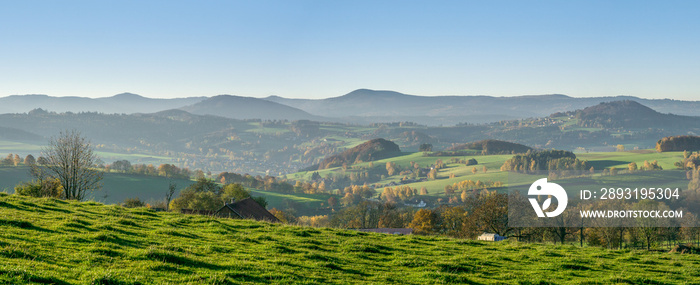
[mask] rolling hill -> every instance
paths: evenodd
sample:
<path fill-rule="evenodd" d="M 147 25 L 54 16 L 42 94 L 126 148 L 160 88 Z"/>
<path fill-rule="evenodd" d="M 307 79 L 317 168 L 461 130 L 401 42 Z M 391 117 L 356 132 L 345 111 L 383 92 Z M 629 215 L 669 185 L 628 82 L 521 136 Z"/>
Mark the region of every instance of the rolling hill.
<path fill-rule="evenodd" d="M 0 127 L 0 140 L 12 141 L 19 142 L 38 142 L 43 140 L 42 136 L 29 132 L 20 129 L 8 127 Z"/>
<path fill-rule="evenodd" d="M 309 120 L 324 121 L 322 117 L 312 115 L 306 112 L 293 107 L 257 98 L 227 95 L 215 96 L 194 104 L 180 108 L 181 109 L 194 114 L 203 115 L 212 115 L 235 119 L 252 119 L 275 120 Z"/>
<path fill-rule="evenodd" d="M 171 99 L 160 99 L 146 98 L 136 94 L 126 93 L 104 98 L 66 97 L 53 97 L 45 95 L 16 95 L 0 98 L 0 113 L 22 113 L 38 108 L 56 112 L 98 112 L 110 114 L 115 113 L 150 113 L 173 109 L 181 109 L 195 114 L 214 115 L 237 119 L 308 120 L 364 124 L 406 121 L 432 126 L 443 125 L 449 126 L 461 123 L 485 123 L 527 118 L 543 117 L 553 113 L 573 111 L 605 102 L 629 100 L 637 102 L 662 113 L 690 116 L 695 115 L 700 107 L 700 101 L 682 101 L 666 99 L 646 99 L 629 96 L 620 96 L 577 98 L 555 94 L 500 97 L 486 96 L 420 96 L 404 94 L 399 92 L 359 89 L 344 95 L 322 99 L 292 99 L 275 96 L 259 98 L 225 95 L 210 97 L 195 97 Z"/>
<path fill-rule="evenodd" d="M 558 246 L 512 242 L 491 243 L 429 236 L 399 236 L 326 228 L 314 228 L 152 211 L 142 208 L 130 209 L 91 202 L 79 202 L 42 198 L 30 198 L 0 193 L 0 227 L 3 237 L 0 241 L 0 283 L 7 284 L 325 284 L 431 284 L 439 283 L 486 284 L 681 284 L 700 278 L 697 255 L 676 253 L 602 249 L 595 247 Z"/>
<path fill-rule="evenodd" d="M 197 97 L 166 99 L 160 99 L 148 98 L 138 95 L 130 93 L 124 93 L 113 96 L 101 98 L 71 97 L 54 97 L 46 95 L 16 95 L 0 98 L 0 114 L 9 113 L 24 113 L 36 109 L 42 109 L 54 112 L 97 112 L 110 114 L 119 113 L 117 114 L 150 113 L 170 109 L 179 108 L 183 106 L 190 105 L 205 99 L 205 97 Z"/>
<path fill-rule="evenodd" d="M 341 166 L 345 163 L 349 165 L 356 163 L 377 160 L 396 156 L 401 154 L 401 151 L 398 145 L 390 141 L 381 138 L 377 138 L 363 143 L 350 149 L 346 150 L 341 153 L 324 158 L 318 166 L 318 170 Z M 316 168 L 316 166 L 312 166 L 309 168 Z"/>
<path fill-rule="evenodd" d="M 464 144 L 457 145 L 447 149 L 450 151 L 467 150 L 474 150 L 478 151 L 483 154 L 501 154 L 520 153 L 524 153 L 533 149 L 529 147 L 521 144 L 504 141 L 490 139 Z"/>
<path fill-rule="evenodd" d="M 339 118 L 349 122 L 362 123 L 408 121 L 429 125 L 452 125 L 463 122 L 474 123 L 483 123 L 534 117 L 543 117 L 556 112 L 565 112 L 583 108 L 603 102 L 630 100 L 638 102 L 663 113 L 671 113 L 679 115 L 695 115 L 700 107 L 700 101 L 683 101 L 664 99 L 645 99 L 629 96 L 577 98 L 561 95 L 536 95 L 503 97 L 483 96 L 419 96 L 403 94 L 393 91 L 384 91 L 359 89 L 342 96 L 323 99 L 289 99 L 277 96 L 269 96 L 266 100 L 298 108 L 312 114 L 328 117 Z"/>
<path fill-rule="evenodd" d="M 0 193 L 0 228 L 4 237 L 0 242 L 0 283 L 15 284 L 199 284 L 390 284 L 433 284 L 437 283 L 488 284 L 679 284 L 700 278 L 697 255 L 676 253 L 602 249 L 593 247 L 558 246 L 512 242 L 492 243 L 437 237 L 387 235 L 335 229 L 302 227 L 243 220 L 224 219 L 150 211 L 144 208 L 128 209 L 118 206 L 108 206 L 93 202 L 79 202 L 30 198 Z"/>
<path fill-rule="evenodd" d="M 630 100 L 606 102 L 569 113 L 578 119 L 581 126 L 591 126 L 609 128 L 661 128 L 690 129 L 700 127 L 700 117 L 684 116 L 669 114 L 663 114 L 656 111 L 635 101 Z"/>

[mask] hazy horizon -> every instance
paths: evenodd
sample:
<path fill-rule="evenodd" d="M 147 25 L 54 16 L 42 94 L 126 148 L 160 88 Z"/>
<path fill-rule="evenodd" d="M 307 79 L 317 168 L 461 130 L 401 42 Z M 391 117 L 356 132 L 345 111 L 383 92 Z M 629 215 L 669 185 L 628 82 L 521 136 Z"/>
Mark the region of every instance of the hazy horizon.
<path fill-rule="evenodd" d="M 389 90 L 425 96 L 456 95 L 518 96 L 524 94 L 565 94 L 572 97 L 589 97 L 625 95 L 653 99 L 699 100 L 700 82 L 694 76 L 700 72 L 700 19 L 695 15 L 700 3 L 684 1 L 645 2 L 635 1 L 461 1 L 430 2 L 382 1 L 323 2 L 315 1 L 235 1 L 213 2 L 132 1 L 116 2 L 72 1 L 14 1 L 6 3 L 0 14 L 0 36 L 7 40 L 0 48 L 5 57 L 0 69 L 0 96 L 20 94 L 46 94 L 52 96 L 107 97 L 127 91 L 151 98 L 166 98 L 233 94 L 258 98 L 276 95 L 288 98 L 323 98 L 339 96 L 361 87 L 376 90 Z"/>
<path fill-rule="evenodd" d="M 573 96 L 566 94 L 559 93 L 543 94 L 524 94 L 504 95 L 500 96 L 484 94 L 420 94 L 408 93 L 395 90 L 379 90 L 364 88 L 358 88 L 339 94 L 317 97 L 291 97 L 278 94 L 274 94 L 259 96 L 251 96 L 243 94 L 228 93 L 224 94 L 204 95 L 186 95 L 175 97 L 164 97 L 150 96 L 147 94 L 142 94 L 135 92 L 121 92 L 109 95 L 84 96 L 70 95 L 64 95 L 42 94 L 34 93 L 20 94 L 0 95 L 0 99 L 12 96 L 46 96 L 59 98 L 64 97 L 87 98 L 94 99 L 107 98 L 125 94 L 132 94 L 151 99 L 177 99 L 203 97 L 209 98 L 217 96 L 227 95 L 263 99 L 273 96 L 289 99 L 298 99 L 319 100 L 343 96 L 355 91 L 364 89 L 374 91 L 378 91 L 397 92 L 405 95 L 418 96 L 433 97 L 450 96 L 465 97 L 484 96 L 497 98 L 502 97 L 540 96 L 561 95 L 573 98 L 588 98 L 611 97 L 618 97 L 623 96 L 628 97 L 636 97 L 641 99 L 656 100 L 662 100 L 666 99 L 684 101 L 700 101 L 700 97 L 698 98 L 679 99 L 666 97 L 643 97 L 625 94 L 611 95 L 577 96 Z"/>

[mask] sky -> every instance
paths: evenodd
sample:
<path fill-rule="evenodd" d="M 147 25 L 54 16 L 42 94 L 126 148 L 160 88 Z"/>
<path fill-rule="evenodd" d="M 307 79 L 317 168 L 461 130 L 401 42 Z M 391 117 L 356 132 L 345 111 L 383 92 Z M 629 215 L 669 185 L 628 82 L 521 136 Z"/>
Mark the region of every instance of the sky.
<path fill-rule="evenodd" d="M 257 97 L 273 95 L 292 98 L 323 98 L 339 96 L 361 88 L 388 90 L 417 95 L 480 95 L 503 96 L 546 94 L 564 94 L 576 97 L 627 95 L 649 98 L 700 100 L 700 1 L 406 1 L 297 1 L 293 0 L 271 1 L 156 1 L 40 1 L 2 1 L 0 13 L 0 97 L 18 94 L 43 94 L 58 96 L 106 97 L 125 92 L 156 98 L 167 98 L 227 94 Z"/>

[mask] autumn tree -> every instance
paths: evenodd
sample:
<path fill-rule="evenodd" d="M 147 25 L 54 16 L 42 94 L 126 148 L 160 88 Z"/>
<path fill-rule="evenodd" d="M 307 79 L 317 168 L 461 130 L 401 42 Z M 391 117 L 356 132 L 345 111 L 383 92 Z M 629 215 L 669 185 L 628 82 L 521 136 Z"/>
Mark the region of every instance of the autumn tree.
<path fill-rule="evenodd" d="M 342 197 L 340 202 L 345 206 L 347 206 L 352 205 L 355 201 L 356 200 L 355 195 L 354 195 L 351 193 L 346 193 L 344 197 L 343 198 Z"/>
<path fill-rule="evenodd" d="M 446 235 L 453 237 L 465 237 L 465 231 L 464 233 L 465 224 L 467 220 L 467 214 L 466 210 L 462 207 L 457 207 L 441 206 L 436 210 L 437 222 L 437 227 L 440 233 Z"/>
<path fill-rule="evenodd" d="M 298 222 L 297 218 L 289 211 L 284 211 L 274 208 L 268 211 L 281 221 L 280 222 L 287 224 L 293 224 Z"/>
<path fill-rule="evenodd" d="M 625 150 L 625 146 L 621 144 L 619 144 L 616 146 L 616 150 L 619 152 L 621 152 Z"/>
<path fill-rule="evenodd" d="M 102 173 L 93 167 L 98 159 L 89 141 L 78 132 L 74 131 L 63 131 L 56 137 L 50 139 L 47 147 L 43 151 L 46 161 L 45 165 L 48 175 L 59 180 L 64 190 L 64 198 L 74 200 L 81 200 L 85 199 L 87 194 L 92 192 L 101 188 Z"/>
<path fill-rule="evenodd" d="M 634 162 L 632 162 L 628 164 L 628 170 L 631 172 L 637 171 L 638 167 L 636 163 Z"/>
<path fill-rule="evenodd" d="M 427 178 L 433 180 L 439 179 L 438 178 L 438 170 L 434 168 L 433 169 L 432 168 L 428 174 L 427 173 Z"/>
<path fill-rule="evenodd" d="M 339 201 L 335 196 L 331 196 L 327 201 L 329 205 L 331 208 L 335 208 L 339 203 Z"/>
<path fill-rule="evenodd" d="M 421 209 L 415 213 L 412 221 L 410 222 L 409 227 L 413 229 L 415 234 L 430 234 L 434 232 L 436 221 L 436 217 L 435 213 L 431 210 L 425 209 Z"/>
<path fill-rule="evenodd" d="M 468 221 L 474 224 L 469 226 L 477 231 L 483 231 L 492 232 L 504 236 L 505 236 L 513 229 L 508 226 L 508 196 L 505 194 L 492 193 L 488 192 L 475 198 L 468 206 L 471 210 Z"/>
<path fill-rule="evenodd" d="M 25 165 L 32 165 L 36 164 L 36 160 L 33 155 L 30 154 L 25 157 L 24 162 Z"/>
<path fill-rule="evenodd" d="M 394 175 L 396 171 L 396 164 L 393 162 L 387 162 L 386 165 L 387 174 L 390 176 Z"/>
<path fill-rule="evenodd" d="M 424 186 L 422 186 L 420 190 L 420 195 L 428 195 L 428 191 L 426 187 Z"/>

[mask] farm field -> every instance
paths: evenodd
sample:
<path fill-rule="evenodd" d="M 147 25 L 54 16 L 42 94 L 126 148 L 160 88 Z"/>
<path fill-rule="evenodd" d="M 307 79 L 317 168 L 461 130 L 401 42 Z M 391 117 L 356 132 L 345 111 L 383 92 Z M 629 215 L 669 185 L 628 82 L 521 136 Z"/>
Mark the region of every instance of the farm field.
<path fill-rule="evenodd" d="M 107 204 L 117 204 L 122 202 L 128 198 L 139 198 L 146 203 L 152 204 L 156 201 L 163 201 L 170 182 L 177 184 L 177 191 L 174 197 L 178 197 L 179 191 L 194 183 L 196 181 L 184 179 L 169 179 L 164 177 L 133 174 L 117 173 L 104 173 L 103 186 L 101 190 L 88 196 L 88 200 L 94 201 Z M 249 189 L 254 196 L 262 196 L 266 198 L 268 202 L 268 208 L 286 208 L 288 200 L 299 204 L 303 204 L 305 208 L 319 208 L 329 197 L 321 195 L 297 194 L 287 194 L 277 193 L 253 189 Z M 28 172 L 28 167 L 21 166 L 15 167 L 10 167 L 4 166 L 0 168 L 0 192 L 14 193 L 14 186 L 23 181 L 31 181 L 32 179 Z"/>
<path fill-rule="evenodd" d="M 18 153 L 24 156 L 31 153 L 39 153 L 41 150 L 41 146 L 33 144 L 21 142 L 10 141 L 0 140 L 0 153 Z"/>
<path fill-rule="evenodd" d="M 700 280 L 700 257 L 692 254 L 627 250 L 609 250 L 593 247 L 580 248 L 573 245 L 530 244 L 511 241 L 493 243 L 427 236 L 397 236 L 324 228 L 309 228 L 244 220 L 221 219 L 110 206 L 92 202 L 78 202 L 0 194 L 0 283 L 23 284 L 33 283 L 52 284 L 331 284 L 368 284 L 373 283 L 426 284 L 697 284 Z"/>
<path fill-rule="evenodd" d="M 157 200 L 162 200 L 168 188 L 169 182 L 175 183 L 178 187 L 178 191 L 195 182 L 187 179 L 168 179 L 164 177 L 159 177 L 133 174 L 115 173 L 105 173 L 103 177 L 103 185 L 102 190 L 87 196 L 89 200 L 110 204 L 120 203 L 127 198 L 139 198 L 143 201 L 148 203 Z M 9 193 L 14 193 L 14 187 L 19 183 L 25 181 L 30 181 L 33 179 L 29 174 L 29 168 L 24 166 L 12 167 L 4 166 L 0 168 L 0 190 Z"/>
<path fill-rule="evenodd" d="M 152 164 L 157 165 L 165 163 L 174 163 L 176 159 L 164 156 L 135 153 L 118 153 L 96 149 L 95 154 L 107 164 L 117 160 L 128 160 L 134 164 Z M 33 156 L 38 157 L 42 150 L 42 145 L 21 142 L 7 141 L 0 140 L 0 153 L 5 155 L 9 153 L 18 154 L 23 158 L 28 154 L 32 154 Z"/>
<path fill-rule="evenodd" d="M 434 164 L 437 159 L 441 159 L 446 163 L 446 167 L 439 170 L 439 179 L 403 184 L 416 189 L 426 187 L 429 197 L 446 197 L 444 187 L 465 180 L 500 181 L 507 185 L 522 185 L 532 183 L 533 176 L 500 171 L 500 166 L 513 155 L 488 155 L 458 156 L 459 159 L 475 158 L 479 164 L 474 166 L 479 170 L 475 174 L 471 172 L 473 167 L 451 162 L 452 156 L 425 156 L 421 151 L 396 157 L 374 161 L 373 165 L 382 167 L 388 162 L 393 162 L 403 168 L 409 168 L 411 160 L 424 167 Z M 678 152 L 659 153 L 651 150 L 641 151 L 593 153 L 576 154 L 581 159 L 587 160 L 599 170 L 603 168 L 614 167 L 625 169 L 630 161 L 642 165 L 645 160 L 658 160 L 664 171 L 650 171 L 642 175 L 631 176 L 622 174 L 615 176 L 606 176 L 594 175 L 594 180 L 601 185 L 622 181 L 637 185 L 658 185 L 657 181 L 665 181 L 663 186 L 685 188 L 687 181 L 683 172 L 674 170 L 673 163 L 682 159 L 682 153 Z M 117 173 L 112 172 L 104 174 L 103 189 L 90 195 L 89 200 L 110 204 L 118 204 L 128 198 L 139 198 L 148 204 L 163 200 L 170 180 L 164 177 Z M 277 193 L 248 188 L 254 196 L 264 196 L 268 201 L 268 208 L 288 209 L 293 202 L 305 214 L 311 215 L 316 214 L 316 209 L 327 207 L 328 194 Z M 0 167 L 0 191 L 13 193 L 14 186 L 23 181 L 31 181 L 27 167 L 22 166 L 16 167 Z M 288 174 L 287 178 L 295 180 L 310 180 L 313 171 Z M 403 175 L 393 175 L 381 180 L 377 184 L 399 183 Z M 194 181 L 182 179 L 174 179 L 178 192 L 193 183 Z M 317 171 L 322 177 L 335 172 L 343 172 L 340 167 Z M 369 162 L 352 165 L 347 171 L 356 171 L 351 168 L 367 167 Z M 563 182 L 564 184 L 584 181 L 579 178 Z M 482 170 L 484 165 L 488 168 L 486 174 Z M 383 188 L 377 188 L 378 196 Z M 450 174 L 454 174 L 455 178 L 449 178 Z M 592 183 L 590 179 L 585 182 Z"/>
<path fill-rule="evenodd" d="M 445 163 L 445 167 L 438 171 L 438 179 L 412 183 L 402 184 L 417 189 L 426 187 L 429 196 L 445 197 L 444 186 L 465 180 L 496 181 L 502 181 L 506 186 L 527 183 L 532 183 L 532 178 L 527 175 L 522 175 L 500 171 L 500 168 L 506 160 L 510 159 L 513 155 L 484 155 L 462 156 L 427 156 L 420 152 L 415 152 L 396 157 L 374 161 L 374 166 L 382 166 L 391 161 L 403 169 L 409 169 L 411 160 L 423 167 L 434 164 L 439 159 Z M 654 171 L 655 175 L 637 175 L 633 177 L 622 175 L 601 177 L 598 173 L 595 178 L 602 183 L 623 179 L 632 179 L 640 183 L 653 182 L 659 179 L 673 180 L 673 187 L 687 187 L 687 181 L 684 176 L 685 174 L 675 170 L 674 163 L 683 159 L 683 152 L 666 152 L 660 153 L 653 150 L 638 150 L 636 151 L 576 153 L 577 158 L 585 160 L 600 173 L 603 169 L 615 167 L 621 170 L 626 170 L 629 163 L 634 162 L 640 166 L 646 161 L 652 161 L 657 160 L 663 171 Z M 310 180 L 313 173 L 317 172 L 323 177 L 331 173 L 343 173 L 342 168 L 336 167 L 322 170 L 298 172 L 285 176 L 290 179 Z M 473 158 L 477 160 L 478 164 L 469 166 L 459 163 L 451 163 L 452 157 L 466 160 Z M 392 182 L 399 183 L 403 175 L 392 175 L 375 183 L 384 184 Z M 358 169 L 368 167 L 369 161 L 352 165 L 346 172 L 353 172 L 353 168 Z M 474 167 L 478 170 L 475 174 L 471 172 Z M 485 165 L 488 172 L 482 172 Z M 454 174 L 455 178 L 449 178 L 450 174 Z"/>

